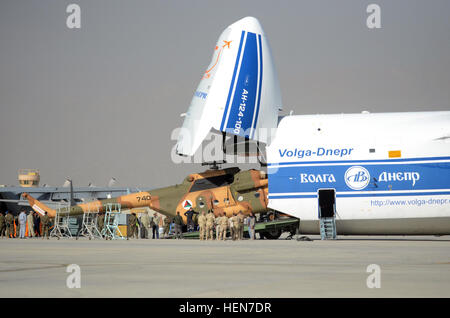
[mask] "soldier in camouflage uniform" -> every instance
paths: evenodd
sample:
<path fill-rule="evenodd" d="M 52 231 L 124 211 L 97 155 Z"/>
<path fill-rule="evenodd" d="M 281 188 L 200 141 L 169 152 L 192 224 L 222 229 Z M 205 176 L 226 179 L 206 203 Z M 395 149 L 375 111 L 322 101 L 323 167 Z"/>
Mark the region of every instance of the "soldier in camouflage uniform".
<path fill-rule="evenodd" d="M 3 238 L 5 236 L 6 228 L 6 222 L 5 217 L 1 211 L 0 213 L 0 238 Z"/>
<path fill-rule="evenodd" d="M 179 211 L 177 211 L 177 215 L 174 217 L 175 233 L 176 239 L 182 239 L 182 232 L 183 220 L 181 216 Z"/>
<path fill-rule="evenodd" d="M 216 240 L 217 240 L 221 239 L 219 238 L 221 231 L 221 227 L 220 223 L 222 216 L 223 218 L 222 213 L 219 213 L 219 215 L 215 220 Z"/>
<path fill-rule="evenodd" d="M 127 240 L 131 237 L 135 236 L 136 235 L 137 237 L 137 229 L 136 224 L 137 220 L 136 215 L 135 213 L 131 213 L 128 220 L 129 221 L 129 225 L 127 235 Z"/>
<path fill-rule="evenodd" d="M 204 240 L 206 235 L 206 220 L 207 222 L 206 216 L 204 211 L 202 211 L 200 216 L 198 218 L 198 223 L 200 228 L 199 230 L 199 234 L 200 240 Z"/>
<path fill-rule="evenodd" d="M 238 239 L 241 240 L 243 239 L 244 225 L 244 215 L 242 211 L 240 211 L 238 217 L 239 224 Z"/>
<path fill-rule="evenodd" d="M 206 240 L 210 240 L 208 239 L 211 238 L 211 240 L 214 240 L 213 233 L 213 229 L 215 218 L 214 213 L 210 210 L 206 217 Z"/>
<path fill-rule="evenodd" d="M 219 239 L 226 240 L 227 232 L 228 222 L 228 218 L 225 213 L 224 213 L 222 217 L 220 219 L 220 234 Z"/>
<path fill-rule="evenodd" d="M 150 217 L 147 211 L 141 215 L 141 230 L 143 233 L 143 235 L 141 235 L 141 239 L 142 238 L 148 239 L 149 237 L 150 220 Z"/>
<path fill-rule="evenodd" d="M 165 239 L 169 235 L 171 219 L 169 217 L 165 217 L 164 220 L 164 231 L 163 236 Z"/>
<path fill-rule="evenodd" d="M 13 234 L 14 230 L 14 218 L 10 212 L 9 214 L 7 210 L 5 218 L 6 226 L 6 234 L 7 238 L 11 238 Z"/>
<path fill-rule="evenodd" d="M 231 218 L 233 225 L 233 232 L 232 239 L 235 240 L 239 239 L 239 230 L 240 232 L 239 223 L 239 219 L 236 213 L 233 213 L 233 217 Z"/>
<path fill-rule="evenodd" d="M 45 214 L 42 218 L 41 222 L 42 226 L 42 238 L 44 239 L 46 235 L 48 240 L 49 238 L 49 233 L 50 223 L 50 219 L 47 212 L 45 212 Z"/>

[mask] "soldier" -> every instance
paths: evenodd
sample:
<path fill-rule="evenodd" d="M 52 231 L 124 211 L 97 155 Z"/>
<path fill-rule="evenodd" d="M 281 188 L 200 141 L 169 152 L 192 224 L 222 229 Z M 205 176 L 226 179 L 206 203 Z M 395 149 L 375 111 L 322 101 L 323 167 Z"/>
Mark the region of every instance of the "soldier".
<path fill-rule="evenodd" d="M 2 237 L 6 236 L 6 222 L 5 217 L 1 211 L 0 213 L 0 238 L 4 238 Z"/>
<path fill-rule="evenodd" d="M 19 229 L 20 227 L 19 222 L 19 218 L 17 214 L 14 218 L 13 231 L 13 237 L 18 238 L 19 236 Z"/>
<path fill-rule="evenodd" d="M 14 227 L 14 218 L 11 213 L 10 214 L 7 210 L 5 213 L 6 230 L 6 234 L 7 238 L 11 238 L 13 237 Z"/>
<path fill-rule="evenodd" d="M 222 217 L 220 219 L 220 230 L 221 230 L 219 239 L 226 240 L 227 232 L 228 220 L 228 216 L 227 218 L 226 213 L 224 213 Z"/>
<path fill-rule="evenodd" d="M 220 238 L 221 228 L 221 224 L 220 226 L 221 219 L 223 216 L 223 215 L 221 212 L 218 217 L 215 220 L 216 237 L 216 240 L 219 240 Z"/>
<path fill-rule="evenodd" d="M 195 214 L 198 214 L 198 212 L 195 212 L 192 207 L 189 210 L 183 214 L 187 217 L 187 228 L 188 232 L 192 232 L 194 229 L 194 225 L 193 218 Z"/>
<path fill-rule="evenodd" d="M 41 235 L 40 225 L 41 219 L 38 213 L 36 212 L 34 212 L 34 226 L 34 231 L 37 237 L 40 237 Z"/>
<path fill-rule="evenodd" d="M 170 225 L 171 221 L 169 217 L 165 217 L 164 220 L 164 230 L 163 237 L 166 238 L 169 234 L 170 229 Z"/>
<path fill-rule="evenodd" d="M 155 239 L 159 239 L 159 228 L 161 219 L 159 215 L 156 213 L 154 213 L 153 218 L 154 225 L 153 228 L 152 238 Z"/>
<path fill-rule="evenodd" d="M 33 237 L 35 236 L 34 229 L 34 221 L 33 212 L 31 211 L 30 210 L 27 216 L 28 235 L 29 237 Z"/>
<path fill-rule="evenodd" d="M 143 236 L 140 237 L 147 239 L 148 239 L 148 232 L 150 225 L 150 218 L 147 211 L 141 215 L 141 220 Z"/>
<path fill-rule="evenodd" d="M 42 238 L 44 239 L 46 235 L 48 240 L 49 239 L 49 235 L 50 219 L 47 212 L 44 213 L 46 214 L 42 217 L 41 221 L 42 225 Z"/>
<path fill-rule="evenodd" d="M 127 240 L 135 235 L 135 232 L 137 232 L 136 225 L 137 220 L 136 215 L 135 213 L 131 213 L 128 220 L 129 222 L 129 224 L 127 236 Z"/>
<path fill-rule="evenodd" d="M 214 239 L 213 234 L 213 228 L 215 220 L 215 217 L 213 212 L 212 211 L 210 209 L 206 217 L 206 240 L 209 240 L 210 237 L 212 241 Z"/>
<path fill-rule="evenodd" d="M 233 240 L 239 240 L 239 233 L 241 229 L 240 230 L 239 223 L 239 218 L 237 214 L 238 213 L 233 213 L 233 217 L 231 218 L 233 223 L 234 233 Z M 239 212 L 241 212 L 240 210 Z"/>
<path fill-rule="evenodd" d="M 200 240 L 204 240 L 205 239 L 206 231 L 206 220 L 205 211 L 202 211 L 200 216 L 198 218 L 198 223 L 200 228 L 199 231 Z"/>
<path fill-rule="evenodd" d="M 181 239 L 182 237 L 182 229 L 183 221 L 179 211 L 177 211 L 177 215 L 174 217 L 175 233 L 177 239 Z"/>
<path fill-rule="evenodd" d="M 240 211 L 238 217 L 239 224 L 238 239 L 241 240 L 243 239 L 244 223 L 244 215 L 242 211 Z"/>
<path fill-rule="evenodd" d="M 97 225 L 98 229 L 101 234 L 101 237 L 103 237 L 102 230 L 103 232 L 104 224 L 105 217 L 104 212 L 103 214 L 102 212 L 98 214 L 97 221 Z"/>
<path fill-rule="evenodd" d="M 235 233 L 234 227 L 233 216 L 234 218 L 235 214 L 234 212 L 231 217 L 228 220 L 228 226 L 230 230 L 230 235 L 232 240 L 234 240 L 234 231 Z"/>

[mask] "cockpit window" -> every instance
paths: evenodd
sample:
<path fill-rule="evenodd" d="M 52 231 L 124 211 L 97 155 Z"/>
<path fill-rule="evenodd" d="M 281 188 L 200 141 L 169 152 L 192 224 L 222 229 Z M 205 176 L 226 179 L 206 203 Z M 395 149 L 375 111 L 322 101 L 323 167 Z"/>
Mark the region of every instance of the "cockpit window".
<path fill-rule="evenodd" d="M 190 192 L 194 192 L 199 191 L 225 186 L 226 186 L 232 183 L 234 179 L 233 175 L 221 175 L 223 176 L 218 176 L 202 179 L 196 180 L 191 188 Z"/>

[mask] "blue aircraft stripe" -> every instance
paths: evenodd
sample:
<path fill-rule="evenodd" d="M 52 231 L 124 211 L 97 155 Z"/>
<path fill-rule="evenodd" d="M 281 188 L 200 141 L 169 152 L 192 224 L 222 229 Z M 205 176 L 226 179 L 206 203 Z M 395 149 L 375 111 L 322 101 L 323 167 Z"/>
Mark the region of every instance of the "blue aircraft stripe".
<path fill-rule="evenodd" d="M 450 189 L 450 162 L 426 162 L 422 163 L 414 162 L 404 162 L 400 164 L 391 164 L 380 163 L 362 166 L 363 172 L 347 175 L 348 171 L 356 167 L 349 164 L 341 165 L 299 166 L 284 166 L 277 169 L 268 169 L 269 194 L 279 193 L 281 194 L 286 193 L 315 192 L 321 188 L 334 188 L 339 192 L 351 190 L 362 190 L 378 192 L 382 191 L 419 190 L 423 191 L 428 190 Z M 362 186 L 361 188 L 352 188 L 353 181 Z"/>
<path fill-rule="evenodd" d="M 336 197 L 344 197 L 348 198 L 349 197 L 353 198 L 358 197 L 381 197 L 404 196 L 422 196 L 445 195 L 450 195 L 450 191 L 443 191 L 441 192 L 418 192 L 396 193 L 375 193 L 365 194 L 367 193 L 362 194 L 357 192 L 350 194 L 344 194 L 336 193 Z M 286 194 L 288 195 L 272 196 L 269 195 L 269 199 L 284 199 L 305 198 L 317 198 L 317 195 L 305 195 L 291 194 L 293 195 Z"/>
<path fill-rule="evenodd" d="M 360 164 L 375 162 L 398 162 L 411 161 L 444 160 L 450 160 L 450 157 L 426 157 L 422 158 L 410 158 L 392 159 L 388 159 L 366 160 L 362 160 L 332 161 L 307 161 L 291 162 L 269 163 L 268 162 L 268 166 L 285 165 L 309 164 L 320 164 L 324 163 L 331 164 L 335 163 L 338 164 L 344 163 L 353 164 L 357 164 L 362 163 Z"/>
<path fill-rule="evenodd" d="M 256 102 L 256 96 L 258 81 L 258 64 L 257 41 L 257 35 L 251 32 L 247 32 L 242 54 L 241 61 L 236 79 L 234 91 L 230 100 L 230 105 L 229 114 L 225 122 L 224 131 L 236 135 L 243 137 L 249 137 L 252 125 Z"/>
<path fill-rule="evenodd" d="M 245 33 L 245 31 L 242 31 L 240 41 L 239 47 L 236 59 L 235 66 L 233 73 L 232 80 L 230 86 L 229 92 L 222 119 L 221 126 L 221 131 L 223 131 L 225 122 L 225 119 L 227 115 L 230 101 L 233 88 L 235 80 L 236 80 L 236 75 L 238 67 L 241 52 Z"/>
<path fill-rule="evenodd" d="M 254 137 L 255 131 L 257 124 L 259 112 L 260 103 L 261 95 L 262 82 L 263 74 L 263 64 L 262 49 L 262 45 L 261 43 L 262 39 L 261 35 L 258 35 L 259 43 L 259 52 L 260 68 L 259 88 L 257 100 L 256 115 L 253 128 L 252 138 Z"/>

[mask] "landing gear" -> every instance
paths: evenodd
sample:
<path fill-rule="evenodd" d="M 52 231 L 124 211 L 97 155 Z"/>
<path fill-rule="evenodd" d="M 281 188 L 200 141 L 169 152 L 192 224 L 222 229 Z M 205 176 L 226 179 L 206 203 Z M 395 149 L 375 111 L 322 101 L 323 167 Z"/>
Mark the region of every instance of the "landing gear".
<path fill-rule="evenodd" d="M 278 239 L 281 235 L 282 234 L 282 230 L 280 229 L 271 229 L 264 232 L 260 233 L 260 236 L 264 237 L 265 239 L 274 240 Z"/>

